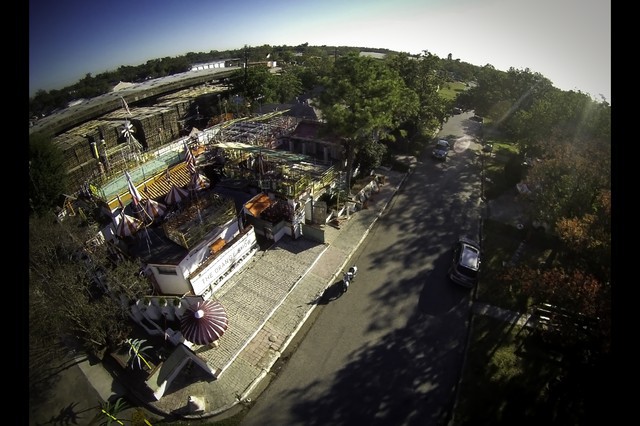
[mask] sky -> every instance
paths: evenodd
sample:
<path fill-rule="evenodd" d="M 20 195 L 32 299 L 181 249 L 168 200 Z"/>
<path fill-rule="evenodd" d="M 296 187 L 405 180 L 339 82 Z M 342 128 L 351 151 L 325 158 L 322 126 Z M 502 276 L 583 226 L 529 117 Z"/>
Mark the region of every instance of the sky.
<path fill-rule="evenodd" d="M 450 54 L 454 59 L 480 66 L 491 64 L 494 68 L 505 71 L 512 68 L 540 73 L 561 90 L 574 90 L 589 94 L 596 100 L 611 102 L 611 0 L 241 0 L 113 0 L 107 1 L 85 0 L 29 0 L 29 97 L 39 90 L 61 89 L 77 82 L 89 73 L 94 76 L 127 65 L 136 66 L 157 58 L 181 56 L 189 52 L 204 52 L 240 49 L 245 46 L 295 46 L 300 44 L 381 48 L 413 54 L 427 51 L 444 59 Z"/>

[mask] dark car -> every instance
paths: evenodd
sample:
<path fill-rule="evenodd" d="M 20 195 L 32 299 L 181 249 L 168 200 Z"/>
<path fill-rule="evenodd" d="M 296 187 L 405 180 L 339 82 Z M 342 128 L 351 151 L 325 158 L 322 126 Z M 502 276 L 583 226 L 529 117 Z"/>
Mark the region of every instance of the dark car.
<path fill-rule="evenodd" d="M 493 149 L 493 145 L 491 143 L 487 143 L 482 147 L 482 151 L 487 153 L 491 153 Z"/>
<path fill-rule="evenodd" d="M 481 260 L 481 252 L 480 245 L 476 242 L 466 237 L 460 237 L 454 246 L 453 253 L 452 263 L 449 269 L 449 276 L 452 281 L 462 286 L 469 288 L 473 287 L 477 283 Z"/>
<path fill-rule="evenodd" d="M 434 149 L 432 152 L 432 156 L 437 159 L 442 160 L 446 160 L 449 151 L 450 145 L 448 141 L 441 139 L 442 140 L 438 140 Z"/>
<path fill-rule="evenodd" d="M 483 117 L 476 115 L 473 116 L 468 119 L 475 121 L 479 123 L 483 123 L 484 119 Z"/>

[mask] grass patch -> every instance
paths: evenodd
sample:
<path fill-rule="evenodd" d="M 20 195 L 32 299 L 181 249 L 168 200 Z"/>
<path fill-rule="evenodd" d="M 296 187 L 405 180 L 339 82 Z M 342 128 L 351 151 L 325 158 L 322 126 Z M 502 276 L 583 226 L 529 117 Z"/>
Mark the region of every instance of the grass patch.
<path fill-rule="evenodd" d="M 485 142 L 493 143 L 493 149 L 491 155 L 483 154 L 485 186 L 484 195 L 486 199 L 495 199 L 507 191 L 511 190 L 515 191 L 514 185 L 516 184 L 513 177 L 508 175 L 506 171 L 507 164 L 517 160 L 519 150 L 518 145 L 498 139 L 490 139 Z"/>
<path fill-rule="evenodd" d="M 501 424 L 520 424 L 526 419 L 525 424 L 552 424 L 553 411 L 548 405 L 552 405 L 550 389 L 548 385 L 549 380 L 562 372 L 562 368 L 556 364 L 538 356 L 539 352 L 529 344 L 526 334 L 517 326 L 485 316 L 475 316 L 467 361 L 463 374 L 462 386 L 455 415 L 456 425 Z"/>
<path fill-rule="evenodd" d="M 440 89 L 438 93 L 441 98 L 448 100 L 453 100 L 457 97 L 460 92 L 467 90 L 466 84 L 461 82 L 446 82 Z"/>
<path fill-rule="evenodd" d="M 517 155 L 519 151 L 519 147 L 515 144 L 494 138 L 490 138 L 484 142 L 493 143 L 493 155 L 492 157 L 496 158 L 505 157 L 509 157 L 515 155 Z"/>

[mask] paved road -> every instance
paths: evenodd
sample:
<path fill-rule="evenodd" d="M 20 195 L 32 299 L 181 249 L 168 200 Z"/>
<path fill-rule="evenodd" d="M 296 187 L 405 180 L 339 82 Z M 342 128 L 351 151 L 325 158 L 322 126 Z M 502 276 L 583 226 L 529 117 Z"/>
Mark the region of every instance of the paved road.
<path fill-rule="evenodd" d="M 451 256 L 451 245 L 460 232 L 477 238 L 480 215 L 479 165 L 475 156 L 479 146 L 469 132 L 476 128 L 461 116 L 451 120 L 440 135 L 456 142 L 447 163 L 439 163 L 426 156 L 351 260 L 360 267 L 359 274 L 347 294 L 316 311 L 307 324 L 306 335 L 293 345 L 295 352 L 286 354 L 278 376 L 259 397 L 243 421 L 244 426 L 267 424 L 309 425 L 374 424 L 402 424 L 443 425 L 449 420 L 462 367 L 468 327 L 471 293 L 449 282 L 446 275 Z"/>

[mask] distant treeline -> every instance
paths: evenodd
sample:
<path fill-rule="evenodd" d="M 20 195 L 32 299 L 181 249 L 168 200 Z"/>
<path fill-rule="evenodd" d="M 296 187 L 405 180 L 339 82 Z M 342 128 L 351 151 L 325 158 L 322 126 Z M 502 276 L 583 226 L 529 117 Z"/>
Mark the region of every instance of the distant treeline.
<path fill-rule="evenodd" d="M 279 66 L 302 65 L 307 58 L 333 58 L 353 52 L 396 53 L 387 49 L 368 48 L 362 47 L 310 46 L 306 43 L 298 46 L 274 46 L 266 45 L 255 47 L 245 47 L 233 50 L 202 52 L 198 53 L 190 52 L 182 56 L 154 59 L 137 66 L 120 66 L 117 70 L 109 71 L 93 76 L 89 72 L 77 83 L 61 89 L 48 91 L 38 90 L 29 101 L 29 118 L 38 118 L 51 114 L 53 111 L 67 107 L 71 101 L 79 99 L 88 99 L 107 93 L 121 81 L 135 83 L 151 79 L 163 77 L 188 71 L 195 64 L 225 59 L 238 58 L 247 62 L 276 61 Z M 451 77 L 465 81 L 473 79 L 478 67 L 457 60 L 453 61 L 450 56 L 443 61 L 442 67 Z"/>

